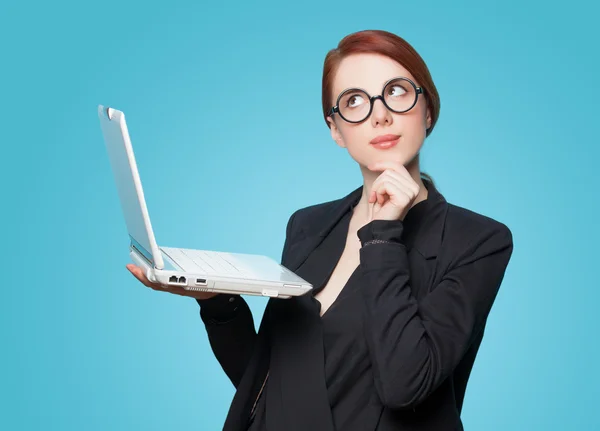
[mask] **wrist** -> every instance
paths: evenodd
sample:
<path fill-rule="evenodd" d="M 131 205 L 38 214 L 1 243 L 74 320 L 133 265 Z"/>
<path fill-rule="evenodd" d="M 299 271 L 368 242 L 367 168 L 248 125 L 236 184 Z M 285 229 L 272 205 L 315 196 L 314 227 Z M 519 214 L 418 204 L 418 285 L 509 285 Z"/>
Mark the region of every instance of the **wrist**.
<path fill-rule="evenodd" d="M 200 307 L 200 315 L 203 320 L 208 323 L 222 323 L 233 319 L 237 314 L 241 306 L 245 303 L 239 295 L 225 294 L 219 294 L 206 299 L 200 299 L 196 298 L 196 301 Z"/>
<path fill-rule="evenodd" d="M 387 220 L 373 219 L 358 230 L 357 234 L 363 246 L 380 243 L 400 243 L 402 240 L 404 225 L 401 220 Z"/>

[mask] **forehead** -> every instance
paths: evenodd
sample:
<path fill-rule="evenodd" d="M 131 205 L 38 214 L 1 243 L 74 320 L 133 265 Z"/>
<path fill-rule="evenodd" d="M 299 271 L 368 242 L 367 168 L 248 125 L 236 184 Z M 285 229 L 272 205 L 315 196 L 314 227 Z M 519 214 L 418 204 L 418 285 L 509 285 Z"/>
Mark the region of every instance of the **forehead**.
<path fill-rule="evenodd" d="M 402 76 L 409 78 L 414 81 L 414 77 L 399 63 L 383 55 L 367 53 L 361 53 L 348 56 L 341 60 L 333 80 L 333 91 L 335 97 L 345 89 L 356 87 L 364 89 L 371 94 L 376 94 L 380 92 L 384 84 L 390 79 L 395 77 Z"/>

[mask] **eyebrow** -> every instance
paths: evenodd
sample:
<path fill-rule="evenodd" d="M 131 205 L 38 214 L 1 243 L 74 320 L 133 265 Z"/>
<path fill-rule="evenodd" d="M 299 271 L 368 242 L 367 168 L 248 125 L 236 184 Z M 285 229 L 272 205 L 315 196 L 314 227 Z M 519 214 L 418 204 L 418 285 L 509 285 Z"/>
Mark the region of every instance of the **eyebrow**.
<path fill-rule="evenodd" d="M 408 75 L 400 74 L 387 79 L 381 84 L 380 85 L 380 89 L 383 90 L 384 86 L 389 83 L 390 83 L 391 80 L 398 78 L 403 78 L 411 80 L 414 82 L 414 79 Z M 350 87 L 346 87 L 340 91 L 334 93 L 334 98 L 337 99 L 342 92 L 352 89 L 358 89 L 364 91 L 365 91 L 370 94 L 372 94 L 371 92 L 367 91 L 364 87 L 358 86 L 348 86 Z M 416 83 L 414 84 L 418 86 Z M 378 90 L 377 93 L 379 92 Z"/>
<path fill-rule="evenodd" d="M 345 88 L 335 94 L 337 94 L 338 95 L 347 90 L 352 89 L 359 89 L 368 92 L 364 86 L 352 85 L 354 86 L 343 87 Z M 381 83 L 379 89 L 383 89 L 385 85 L 391 81 L 393 79 L 404 76 L 402 75 L 397 75 L 390 78 L 388 78 Z"/>
<path fill-rule="evenodd" d="M 335 93 L 334 98 L 340 97 L 339 96 L 340 94 L 348 90 L 355 89 L 364 91 L 370 94 L 372 94 L 371 93 L 361 86 L 358 86 L 354 85 L 356 86 L 351 86 L 345 87 L 341 90 Z M 382 90 L 383 90 L 386 81 L 381 85 L 380 89 L 377 93 Z"/>

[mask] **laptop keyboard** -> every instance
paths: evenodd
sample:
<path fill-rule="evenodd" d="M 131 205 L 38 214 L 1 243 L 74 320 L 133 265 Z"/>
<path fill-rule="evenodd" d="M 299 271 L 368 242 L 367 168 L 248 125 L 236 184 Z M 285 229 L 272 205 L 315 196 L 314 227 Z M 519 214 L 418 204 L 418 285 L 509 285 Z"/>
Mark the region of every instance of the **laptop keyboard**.
<path fill-rule="evenodd" d="M 238 264 L 234 263 L 229 254 L 222 252 L 175 248 L 169 248 L 163 247 L 163 250 L 186 271 L 203 273 L 210 275 L 224 274 L 234 276 L 247 277 L 251 277 L 251 272 Z"/>

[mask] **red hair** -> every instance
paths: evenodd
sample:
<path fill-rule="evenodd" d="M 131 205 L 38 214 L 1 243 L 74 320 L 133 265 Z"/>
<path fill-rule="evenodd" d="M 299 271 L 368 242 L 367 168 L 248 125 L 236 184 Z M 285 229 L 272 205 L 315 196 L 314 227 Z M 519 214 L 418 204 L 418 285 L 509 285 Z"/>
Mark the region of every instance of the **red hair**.
<path fill-rule="evenodd" d="M 437 122 L 440 109 L 440 98 L 427 66 L 421 57 L 411 45 L 399 36 L 383 30 L 364 30 L 347 35 L 339 42 L 338 46 L 327 53 L 324 63 L 322 82 L 322 105 L 325 122 L 329 125 L 326 119 L 329 111 L 333 104 L 333 78 L 342 59 L 351 54 L 364 53 L 380 54 L 395 60 L 411 73 L 416 80 L 416 84 L 424 89 L 424 95 L 431 117 L 431 124 L 425 133 L 428 137 Z"/>

